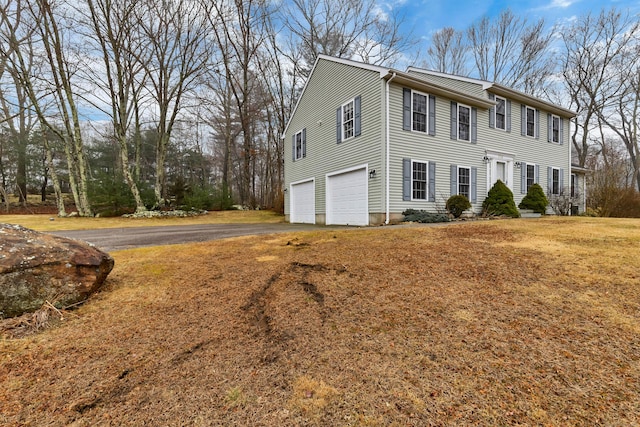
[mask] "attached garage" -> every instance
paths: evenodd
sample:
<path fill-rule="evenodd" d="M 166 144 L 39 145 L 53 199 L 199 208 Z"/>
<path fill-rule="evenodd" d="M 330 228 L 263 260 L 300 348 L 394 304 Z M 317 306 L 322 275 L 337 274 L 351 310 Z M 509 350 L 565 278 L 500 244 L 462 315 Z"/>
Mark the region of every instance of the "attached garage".
<path fill-rule="evenodd" d="M 315 180 L 309 180 L 304 182 L 294 183 L 291 184 L 290 209 L 290 223 L 304 223 L 315 224 Z"/>
<path fill-rule="evenodd" d="M 356 169 L 338 172 L 327 175 L 326 212 L 326 224 L 352 225 L 369 225 L 368 202 L 368 188 L 367 171 L 366 167 L 360 167 Z"/>

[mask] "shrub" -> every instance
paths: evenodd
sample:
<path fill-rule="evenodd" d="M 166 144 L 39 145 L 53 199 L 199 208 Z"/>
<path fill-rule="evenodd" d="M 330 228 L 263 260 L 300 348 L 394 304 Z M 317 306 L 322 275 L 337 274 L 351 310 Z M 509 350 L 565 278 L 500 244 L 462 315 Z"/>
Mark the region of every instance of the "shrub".
<path fill-rule="evenodd" d="M 422 210 L 408 209 L 403 212 L 404 217 L 404 221 L 412 222 L 427 223 L 432 223 L 449 222 L 450 220 L 448 216 L 443 214 L 433 213 Z"/>
<path fill-rule="evenodd" d="M 98 173 L 93 180 L 89 181 L 88 192 L 92 208 L 97 215 L 104 216 L 116 216 L 132 212 L 135 208 L 135 202 L 129 188 L 121 174 Z"/>
<path fill-rule="evenodd" d="M 447 211 L 451 214 L 456 218 L 460 217 L 464 211 L 471 208 L 471 204 L 467 197 L 463 195 L 452 195 L 447 201 L 445 206 Z"/>
<path fill-rule="evenodd" d="M 512 191 L 500 180 L 498 180 L 489 191 L 487 196 L 483 203 L 483 211 L 484 215 L 510 216 L 516 218 L 521 216 L 515 204 Z"/>
<path fill-rule="evenodd" d="M 539 184 L 535 183 L 536 184 L 531 185 L 526 195 L 518 206 L 521 209 L 528 209 L 532 210 L 537 213 L 544 214 L 549 203 L 549 202 L 542 188 Z"/>

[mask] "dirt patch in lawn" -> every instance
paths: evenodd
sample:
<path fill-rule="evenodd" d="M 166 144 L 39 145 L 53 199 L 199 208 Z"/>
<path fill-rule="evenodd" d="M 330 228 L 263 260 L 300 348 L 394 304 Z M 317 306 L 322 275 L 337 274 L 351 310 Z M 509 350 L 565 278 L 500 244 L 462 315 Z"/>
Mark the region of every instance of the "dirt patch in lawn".
<path fill-rule="evenodd" d="M 640 256 L 640 225 L 632 221 L 560 220 L 513 220 L 430 227 L 361 229 L 240 238 L 190 245 L 149 248 L 114 253 L 116 264 L 105 289 L 81 308 L 68 312 L 57 326 L 26 338 L 0 340 L 0 425 L 226 425 L 279 426 L 500 425 L 631 425 L 640 423 L 640 278 L 637 261 Z"/>

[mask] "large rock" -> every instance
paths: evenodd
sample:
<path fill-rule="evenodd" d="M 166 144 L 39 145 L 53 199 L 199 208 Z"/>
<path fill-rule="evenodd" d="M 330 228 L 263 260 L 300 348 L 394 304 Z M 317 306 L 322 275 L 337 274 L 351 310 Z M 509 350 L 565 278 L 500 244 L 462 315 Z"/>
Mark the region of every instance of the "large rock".
<path fill-rule="evenodd" d="M 20 226 L 0 223 L 0 318 L 12 317 L 37 310 L 47 301 L 60 309 L 85 300 L 101 286 L 113 267 L 115 261 L 108 254 L 84 242 L 37 232 Z"/>

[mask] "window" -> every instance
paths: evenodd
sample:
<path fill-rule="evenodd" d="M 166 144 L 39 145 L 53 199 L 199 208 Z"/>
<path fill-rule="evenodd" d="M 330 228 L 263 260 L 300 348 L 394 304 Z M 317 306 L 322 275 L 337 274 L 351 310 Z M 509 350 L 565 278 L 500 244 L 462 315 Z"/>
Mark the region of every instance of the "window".
<path fill-rule="evenodd" d="M 536 136 L 535 132 L 536 126 L 536 114 L 535 109 L 534 109 L 530 107 L 526 107 L 526 135 L 529 136 L 534 137 Z"/>
<path fill-rule="evenodd" d="M 575 174 L 571 174 L 571 198 L 576 197 L 577 192 L 576 194 L 577 180 L 577 175 Z"/>
<path fill-rule="evenodd" d="M 552 131 L 551 138 L 552 142 L 560 143 L 560 118 L 557 116 L 551 116 L 552 125 L 551 126 Z"/>
<path fill-rule="evenodd" d="M 526 191 L 528 192 L 530 188 L 535 182 L 535 165 L 531 164 L 527 164 L 526 167 Z"/>
<path fill-rule="evenodd" d="M 458 139 L 468 141 L 470 140 L 470 128 L 471 120 L 470 122 L 471 110 L 468 106 L 458 105 Z"/>
<path fill-rule="evenodd" d="M 338 144 L 348 139 L 360 136 L 362 131 L 361 116 L 361 96 L 357 96 L 341 106 L 338 107 L 336 111 L 336 139 Z"/>
<path fill-rule="evenodd" d="M 412 130 L 417 131 L 423 132 L 427 132 L 427 95 L 415 92 L 412 92 Z"/>
<path fill-rule="evenodd" d="M 303 129 L 294 135 L 294 150 L 295 160 L 299 160 L 306 157 L 306 140 L 305 136 L 306 133 Z"/>
<path fill-rule="evenodd" d="M 354 120 L 355 116 L 354 111 L 354 101 L 352 100 L 342 106 L 342 140 L 348 139 L 354 136 L 354 132 L 355 124 Z"/>
<path fill-rule="evenodd" d="M 470 168 L 466 167 L 458 167 L 458 186 L 457 190 L 459 195 L 464 195 L 471 201 L 470 193 L 471 183 L 470 175 L 471 177 Z"/>
<path fill-rule="evenodd" d="M 419 200 L 427 200 L 428 188 L 428 164 L 424 162 L 420 162 L 412 161 L 412 199 Z"/>
<path fill-rule="evenodd" d="M 506 99 L 495 96 L 495 100 L 497 104 L 495 108 L 495 127 L 499 129 L 506 130 Z"/>
<path fill-rule="evenodd" d="M 551 194 L 557 195 L 560 194 L 560 186 L 561 188 L 560 179 L 560 169 L 556 168 L 551 168 L 552 173 L 551 182 Z"/>

